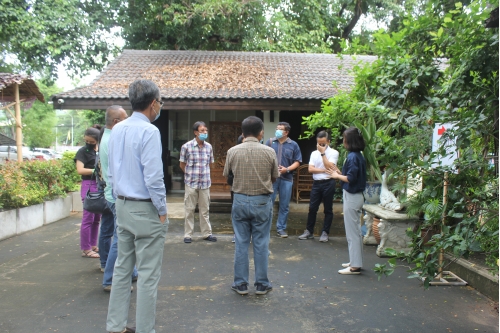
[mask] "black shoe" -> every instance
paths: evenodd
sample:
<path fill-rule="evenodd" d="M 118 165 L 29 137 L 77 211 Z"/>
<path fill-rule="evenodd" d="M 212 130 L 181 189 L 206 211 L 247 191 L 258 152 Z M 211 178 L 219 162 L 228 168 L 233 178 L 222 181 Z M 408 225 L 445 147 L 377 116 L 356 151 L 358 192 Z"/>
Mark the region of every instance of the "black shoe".
<path fill-rule="evenodd" d="M 184 243 L 191 243 L 191 238 L 186 237 L 185 239 L 184 237 Z"/>
<path fill-rule="evenodd" d="M 256 290 L 255 294 L 259 295 L 263 295 L 268 293 L 268 292 L 272 290 L 272 286 L 271 285 L 265 286 L 259 283 L 260 284 L 256 284 Z"/>
<path fill-rule="evenodd" d="M 207 241 L 216 242 L 217 240 L 217 238 L 215 236 L 211 235 L 210 235 L 207 237 L 203 239 Z"/>
<path fill-rule="evenodd" d="M 235 291 L 236 292 L 241 295 L 245 295 L 248 294 L 248 288 L 246 284 L 244 284 L 237 286 L 233 285 L 232 284 L 231 289 Z"/>

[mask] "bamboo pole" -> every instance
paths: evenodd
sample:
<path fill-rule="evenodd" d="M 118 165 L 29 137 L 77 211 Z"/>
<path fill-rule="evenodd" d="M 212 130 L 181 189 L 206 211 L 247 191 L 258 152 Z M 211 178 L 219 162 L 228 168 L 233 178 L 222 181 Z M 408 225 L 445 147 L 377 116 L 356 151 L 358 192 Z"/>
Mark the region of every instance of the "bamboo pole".
<path fill-rule="evenodd" d="M 22 140 L 23 142 L 22 135 L 21 110 L 20 107 L 19 84 L 15 83 L 14 85 L 15 99 L 15 104 L 16 126 L 16 138 L 17 154 L 17 158 L 18 162 L 22 162 L 23 161 Z"/>
<path fill-rule="evenodd" d="M 445 172 L 444 176 L 443 189 L 443 209 L 446 209 L 447 199 L 448 185 L 449 187 L 448 176 L 448 172 Z M 437 279 L 441 279 L 442 278 L 443 268 L 442 268 L 444 260 L 444 250 L 445 249 L 441 248 L 438 259 L 438 274 Z M 443 213 L 441 229 L 441 235 L 443 238 L 444 234 L 443 230 L 446 223 L 446 211 L 443 212 Z"/>

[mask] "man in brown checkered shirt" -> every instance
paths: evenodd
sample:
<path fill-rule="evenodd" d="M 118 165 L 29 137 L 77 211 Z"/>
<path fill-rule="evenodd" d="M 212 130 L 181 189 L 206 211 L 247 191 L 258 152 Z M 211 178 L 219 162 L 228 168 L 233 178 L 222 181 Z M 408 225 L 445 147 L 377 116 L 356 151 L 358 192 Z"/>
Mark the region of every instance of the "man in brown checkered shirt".
<path fill-rule="evenodd" d="M 252 240 L 254 255 L 256 295 L 264 295 L 273 288 L 267 276 L 268 264 L 268 251 L 272 218 L 272 206 L 271 195 L 273 191 L 272 183 L 279 177 L 278 166 L 275 150 L 259 142 L 263 136 L 263 121 L 257 117 L 251 116 L 242 121 L 242 129 L 245 140 L 242 144 L 235 146 L 228 150 L 223 176 L 228 177 L 230 169 L 234 175 L 233 184 L 234 198 L 232 208 L 232 221 L 235 237 L 234 281 L 231 288 L 238 293 L 242 295 L 248 294 L 249 266 L 248 249 L 251 238 Z"/>

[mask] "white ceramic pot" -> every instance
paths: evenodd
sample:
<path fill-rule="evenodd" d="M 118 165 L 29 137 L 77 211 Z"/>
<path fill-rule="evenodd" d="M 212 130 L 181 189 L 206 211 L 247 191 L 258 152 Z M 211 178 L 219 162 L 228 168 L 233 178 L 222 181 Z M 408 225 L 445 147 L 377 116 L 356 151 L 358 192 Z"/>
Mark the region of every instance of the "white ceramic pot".
<path fill-rule="evenodd" d="M 363 192 L 365 200 L 366 203 L 371 204 L 376 204 L 380 203 L 381 183 L 380 181 L 367 181 L 365 191 Z"/>

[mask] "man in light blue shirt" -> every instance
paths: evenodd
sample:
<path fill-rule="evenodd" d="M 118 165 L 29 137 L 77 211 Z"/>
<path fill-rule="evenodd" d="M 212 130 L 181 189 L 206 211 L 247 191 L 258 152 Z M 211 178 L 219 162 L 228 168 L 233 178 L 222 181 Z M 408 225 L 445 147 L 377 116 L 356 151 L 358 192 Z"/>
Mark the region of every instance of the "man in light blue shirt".
<path fill-rule="evenodd" d="M 163 166 L 161 156 L 162 149 L 159 130 L 150 123 L 159 117 L 162 105 L 159 88 L 151 80 L 136 80 L 129 87 L 129 99 L 134 111 L 130 118 L 114 126 L 109 139 L 109 158 L 108 179 L 116 201 L 118 248 L 118 255 L 115 265 L 106 325 L 109 332 L 143 332 L 154 333 L 157 291 L 160 278 L 165 238 L 168 226 L 166 202 L 166 191 L 163 178 Z M 131 276 L 135 263 L 139 274 L 137 284 L 136 331 L 126 327 L 130 300 Z"/>
<path fill-rule="evenodd" d="M 117 124 L 127 118 L 127 113 L 120 105 L 113 105 L 107 108 L 105 116 L 105 128 L 100 143 L 99 147 L 101 166 L 102 177 L 106 183 L 106 186 L 104 190 L 107 203 L 112 215 L 110 227 L 105 227 L 106 230 L 112 229 L 113 239 L 106 262 L 103 279 L 103 290 L 107 292 L 111 291 L 112 280 L 117 254 L 117 242 L 118 238 L 116 232 L 116 217 L 115 200 L 112 195 L 112 189 L 108 179 L 108 152 L 109 136 L 110 138 L 112 128 Z M 137 280 L 137 271 L 135 268 L 132 277 L 132 281 Z M 105 219 L 101 218 L 101 237 L 103 228 L 105 224 Z"/>

